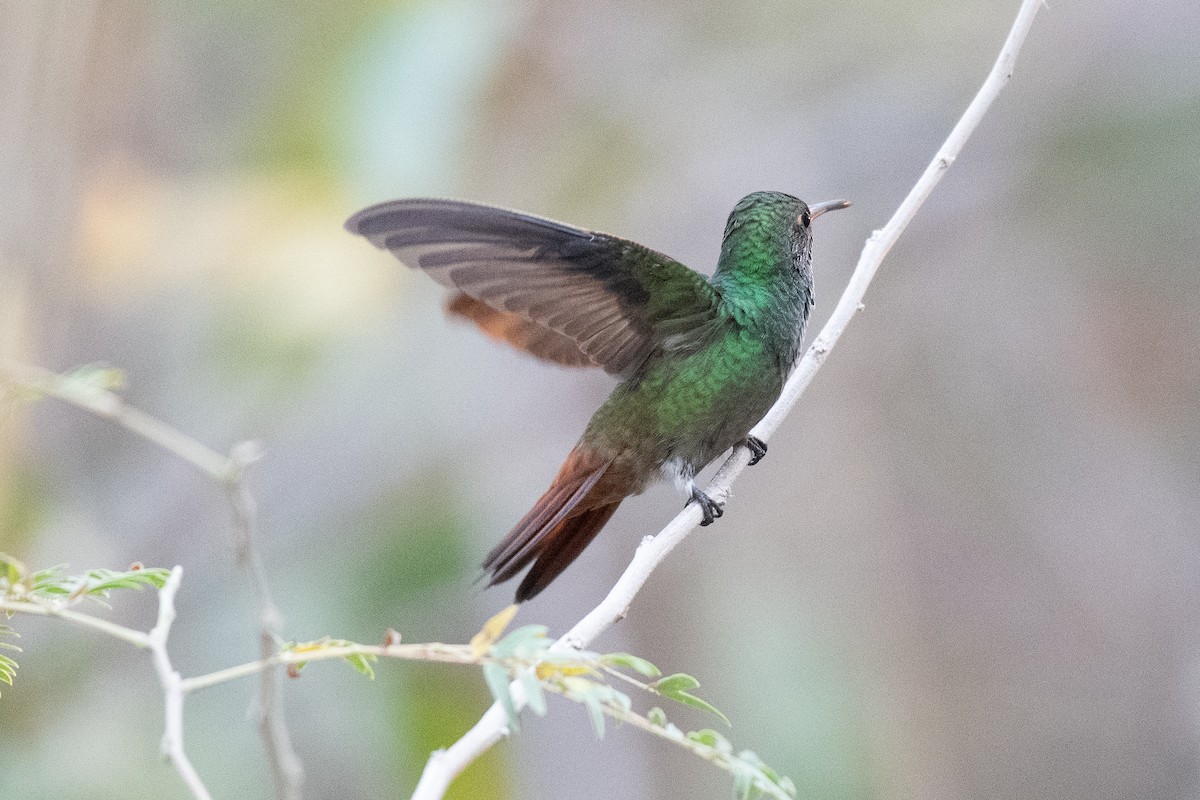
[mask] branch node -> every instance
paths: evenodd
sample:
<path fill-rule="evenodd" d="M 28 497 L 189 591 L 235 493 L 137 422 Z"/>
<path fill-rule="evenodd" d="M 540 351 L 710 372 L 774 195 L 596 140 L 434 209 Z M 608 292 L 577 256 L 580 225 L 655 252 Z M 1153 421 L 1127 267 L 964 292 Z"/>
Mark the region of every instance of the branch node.
<path fill-rule="evenodd" d="M 248 440 L 236 443 L 230 450 L 229 459 L 239 467 L 243 467 L 256 462 L 263 458 L 265 451 L 263 444 L 259 441 L 255 440 Z"/>

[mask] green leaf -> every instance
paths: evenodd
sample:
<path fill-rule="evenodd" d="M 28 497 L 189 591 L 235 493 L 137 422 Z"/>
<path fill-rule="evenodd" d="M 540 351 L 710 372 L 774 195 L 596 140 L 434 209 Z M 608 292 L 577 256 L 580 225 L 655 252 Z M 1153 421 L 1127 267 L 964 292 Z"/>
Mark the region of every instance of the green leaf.
<path fill-rule="evenodd" d="M 514 603 L 494 615 L 486 621 L 480 631 L 473 636 L 470 643 L 473 658 L 478 659 L 485 655 L 489 650 L 501 637 L 504 631 L 517 613 L 519 606 Z"/>
<path fill-rule="evenodd" d="M 588 711 L 589 717 L 598 739 L 603 739 L 605 731 L 605 721 L 603 707 L 600 700 L 594 692 L 589 691 L 581 693 L 580 697 Z"/>
<path fill-rule="evenodd" d="M 628 653 L 613 653 L 602 656 L 601 663 L 608 666 L 628 668 L 648 677 L 657 678 L 662 674 L 660 669 L 647 660 Z"/>
<path fill-rule="evenodd" d="M 775 770 L 766 764 L 762 760 L 753 750 L 743 750 L 736 755 L 731 765 L 735 771 L 735 783 L 741 773 L 748 775 L 755 789 L 760 790 L 768 784 L 776 786 L 789 796 L 795 798 L 797 793 L 795 785 L 790 778 L 781 775 Z"/>
<path fill-rule="evenodd" d="M 518 658 L 525 660 L 535 660 L 553 643 L 547 636 L 547 627 L 543 625 L 527 625 L 516 629 L 491 645 L 490 651 L 492 655 L 499 659 Z"/>
<path fill-rule="evenodd" d="M 32 575 L 30 582 L 31 586 L 36 590 L 41 585 L 64 580 L 64 575 L 67 564 L 60 564 L 52 567 L 36 571 Z"/>
<path fill-rule="evenodd" d="M 703 729 L 701 730 L 688 733 L 687 738 L 693 741 L 710 747 L 725 755 L 732 755 L 733 749 L 731 742 L 717 731 L 710 729 Z"/>
<path fill-rule="evenodd" d="M 668 721 L 665 712 L 661 708 L 656 706 L 650 709 L 647 715 L 648 720 L 653 724 L 660 727 L 665 727 Z"/>
<path fill-rule="evenodd" d="M 12 687 L 16 671 L 19 667 L 16 661 L 7 656 L 0 654 L 0 681 Z M 19 637 L 19 634 L 9 626 L 0 624 L 0 636 L 6 636 Z M 8 642 L 0 642 L 0 648 L 6 649 L 12 651 L 21 652 L 21 648 Z"/>
<path fill-rule="evenodd" d="M 582 703 L 586 708 L 598 739 L 603 738 L 605 731 L 605 706 L 610 707 L 616 716 L 622 711 L 628 711 L 632 704 L 629 697 L 609 686 L 581 676 L 567 676 L 558 678 L 558 683 L 567 698 Z"/>
<path fill-rule="evenodd" d="M 516 733 L 519 729 L 519 720 L 513 699 L 509 689 L 509 676 L 507 671 L 503 666 L 492 663 L 483 664 L 483 674 L 486 683 L 495 700 L 500 703 L 505 712 L 510 730 Z"/>
<path fill-rule="evenodd" d="M 30 595 L 46 597 L 58 597 L 69 596 L 71 600 L 86 596 L 96 600 L 107 597 L 111 591 L 118 589 L 129 589 L 140 590 L 148 586 L 161 590 L 171 572 L 167 569 L 137 567 L 121 572 L 105 569 L 93 569 L 80 576 L 65 576 L 65 565 L 58 566 L 36 571 L 26 580 Z M 12 562 L 8 562 L 7 573 L 11 573 Z"/>
<path fill-rule="evenodd" d="M 17 662 L 11 658 L 0 654 L 0 678 L 11 686 L 14 672 L 18 667 Z M 12 628 L 6 625 L 0 624 L 0 636 L 8 636 L 19 638 L 19 633 Z M 0 641 L 0 649 L 8 650 L 14 652 L 22 652 L 22 648 L 9 642 Z"/>
<path fill-rule="evenodd" d="M 547 709 L 545 695 L 541 684 L 533 668 L 521 670 L 519 677 L 525 689 L 527 697 L 527 704 L 532 711 L 539 716 L 545 716 Z"/>
<path fill-rule="evenodd" d="M 656 691 L 663 696 L 678 702 L 713 714 L 731 726 L 729 719 L 716 707 L 687 691 L 696 688 L 700 685 L 694 677 L 686 674 L 678 673 L 663 678 L 650 684 L 650 688 Z"/>
<path fill-rule="evenodd" d="M 670 697 L 673 693 L 690 690 L 699 687 L 699 681 L 692 676 L 682 673 L 678 673 L 664 677 L 649 684 L 650 688 L 666 696 Z"/>
<path fill-rule="evenodd" d="M 754 777 L 751 770 L 743 768 L 737 768 L 736 764 L 732 772 L 734 783 L 734 794 L 735 800 L 750 800 L 754 795 Z"/>
<path fill-rule="evenodd" d="M 101 362 L 81 366 L 63 376 L 65 380 L 78 383 L 90 388 L 109 391 L 119 390 L 125 386 L 125 375 L 123 371 Z"/>
<path fill-rule="evenodd" d="M 609 702 L 623 712 L 627 714 L 632 711 L 632 701 L 629 696 L 612 687 L 606 687 L 610 693 Z"/>
<path fill-rule="evenodd" d="M 87 585 L 86 594 L 106 596 L 109 591 L 116 589 L 127 589 L 142 590 L 146 585 L 161 590 L 170 574 L 170 570 L 160 568 L 139 568 L 122 572 L 117 572 L 105 569 L 90 570 L 86 575 Z"/>
<path fill-rule="evenodd" d="M 743 750 L 738 754 L 737 758 L 752 765 L 762 772 L 764 776 L 772 782 L 777 784 L 779 780 L 779 775 L 760 758 L 754 751 L 748 750 Z"/>
<path fill-rule="evenodd" d="M 377 660 L 377 657 L 371 654 L 352 654 L 344 657 L 344 660 L 348 663 L 358 672 L 368 677 L 369 679 L 374 680 L 375 673 L 371 663 Z"/>
<path fill-rule="evenodd" d="M 670 696 L 670 698 L 682 704 L 713 714 L 731 727 L 731 723 L 727 716 L 717 708 L 706 701 L 700 698 L 685 692 L 679 692 Z"/>
<path fill-rule="evenodd" d="M 15 671 L 19 666 L 14 660 L 0 654 L 0 681 L 12 687 L 15 675 Z"/>
<path fill-rule="evenodd" d="M 302 654 L 315 653 L 332 648 L 355 647 L 358 643 L 343 639 L 334 639 L 330 637 L 323 637 L 320 639 L 306 642 L 286 641 L 279 641 L 278 645 L 280 653 L 298 653 Z M 353 653 L 340 657 L 357 672 L 364 675 L 373 680 L 375 676 L 373 665 L 378 659 L 376 655 L 368 653 Z M 299 674 L 307 665 L 307 661 L 290 662 L 294 673 Z"/>
<path fill-rule="evenodd" d="M 21 562 L 13 557 L 4 553 L 0 553 L 0 576 L 9 587 L 13 586 L 20 582 L 23 574 L 23 566 Z"/>

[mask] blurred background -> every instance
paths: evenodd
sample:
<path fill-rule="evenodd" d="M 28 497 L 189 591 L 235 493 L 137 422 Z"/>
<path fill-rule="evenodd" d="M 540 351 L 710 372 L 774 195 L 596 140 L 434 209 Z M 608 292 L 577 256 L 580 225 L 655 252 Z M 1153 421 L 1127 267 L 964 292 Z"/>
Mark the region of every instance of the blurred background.
<path fill-rule="evenodd" d="M 847 196 L 855 205 L 816 226 L 817 326 L 831 311 L 867 236 L 887 220 L 985 77 L 1018 3 L 863 3 L 564 0 L 558 2 L 190 0 L 3 0 L 0 12 L 0 353 L 62 371 L 100 361 L 126 371 L 128 400 L 218 450 L 255 438 L 267 452 L 249 480 L 261 507 L 261 546 L 289 639 L 335 636 L 375 643 L 391 625 L 409 641 L 464 641 L 511 598 L 511 586 L 483 592 L 473 584 L 481 557 L 540 494 L 612 383 L 604 374 L 548 367 L 444 320 L 441 288 L 343 231 L 342 220 L 364 204 L 409 195 L 453 196 L 501 204 L 624 235 L 711 272 L 728 210 L 749 190 L 780 189 L 813 201 Z M 1182 798 L 1200 790 L 1200 313 L 1200 236 L 1200 4 L 1100 0 L 1052 4 L 1040 14 L 1008 88 L 884 266 L 856 319 L 760 466 L 744 475 L 724 518 L 676 551 L 597 649 L 631 651 L 702 680 L 701 694 L 731 716 L 730 738 L 794 779 L 802 798 Z M 254 595 L 233 562 L 228 508 L 217 488 L 192 468 L 112 425 L 54 401 L 0 408 L 0 549 L 37 566 L 186 566 L 171 652 L 186 676 L 256 656 Z M 114 798 L 135 783 L 157 798 L 187 796 L 159 755 L 161 699 L 145 654 L 83 629 L 19 617 L 23 667 L 0 703 L 0 798 Z M 284 687 L 291 734 L 306 766 L 308 798 L 408 796 L 430 750 L 455 741 L 488 705 L 475 669 L 385 663 L 373 684 L 340 665 L 318 665 Z M 596 742 L 583 709 L 560 702 L 465 773 L 451 797 L 727 797 L 729 777 L 683 752 L 623 728 Z M 188 702 L 188 751 L 216 797 L 267 798 L 274 794 L 250 710 L 257 683 L 247 680 L 198 693 Z M 602 597 L 646 534 L 656 532 L 683 503 L 670 485 L 630 501 L 572 569 L 517 617 L 561 633 Z M 146 630 L 153 624 L 153 596 L 117 595 L 111 618 Z M 670 715 L 685 730 L 713 725 L 712 718 L 678 707 Z"/>

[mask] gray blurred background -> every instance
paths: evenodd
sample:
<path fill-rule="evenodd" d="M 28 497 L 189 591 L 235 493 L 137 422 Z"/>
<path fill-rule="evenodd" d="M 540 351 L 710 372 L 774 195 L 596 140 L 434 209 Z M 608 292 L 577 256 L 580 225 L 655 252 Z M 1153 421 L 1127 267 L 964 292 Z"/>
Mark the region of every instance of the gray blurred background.
<path fill-rule="evenodd" d="M 1016 12 L 1017 2 L 718 3 L 709 0 L 509 2 L 6 0 L 0 10 L 0 350 L 56 370 L 103 361 L 126 371 L 128 400 L 220 450 L 253 437 L 267 448 L 250 481 L 261 507 L 262 548 L 289 638 L 340 637 L 375 642 L 390 625 L 410 640 L 465 641 L 512 593 L 472 586 L 480 558 L 539 495 L 612 383 L 605 375 L 547 367 L 443 319 L 440 288 L 342 231 L 343 218 L 369 201 L 438 194 L 502 204 L 625 235 L 711 272 L 727 211 L 749 190 L 780 189 L 810 200 L 850 197 L 854 209 L 822 219 L 816 229 L 817 325 L 831 311 L 864 241 L 904 196 L 983 79 Z M 1200 4 L 1054 2 L 1040 14 L 1008 89 L 883 267 L 855 321 L 759 467 L 744 475 L 724 518 L 676 551 L 598 648 L 632 651 L 703 681 L 701 693 L 732 717 L 730 737 L 794 779 L 803 798 L 1184 798 L 1200 789 L 1200 586 L 1200 333 L 1197 216 L 1200 209 Z M 172 653 L 186 676 L 255 656 L 253 593 L 233 564 L 228 511 L 217 489 L 194 470 L 109 424 L 50 401 L 0 409 L 0 549 L 37 566 L 185 565 Z M 175 773 L 158 758 L 161 700 L 145 654 L 85 630 L 20 617 L 22 670 L 0 703 L 0 798 L 186 796 Z M 386 663 L 373 684 L 340 665 L 316 665 L 283 688 L 294 741 L 307 767 L 309 798 L 407 796 L 429 751 L 457 739 L 488 705 L 475 669 Z M 623 728 L 596 742 L 582 709 L 560 702 L 455 783 L 451 797 L 727 797 L 728 776 L 680 751 Z M 256 683 L 248 680 L 199 693 L 188 702 L 189 752 L 217 797 L 270 798 L 269 775 L 249 712 Z M 668 485 L 629 502 L 576 566 L 517 617 L 561 632 L 601 598 L 643 537 L 669 520 L 682 501 Z M 118 596 L 111 618 L 148 629 L 153 597 Z M 681 707 L 670 714 L 686 730 L 714 723 Z"/>

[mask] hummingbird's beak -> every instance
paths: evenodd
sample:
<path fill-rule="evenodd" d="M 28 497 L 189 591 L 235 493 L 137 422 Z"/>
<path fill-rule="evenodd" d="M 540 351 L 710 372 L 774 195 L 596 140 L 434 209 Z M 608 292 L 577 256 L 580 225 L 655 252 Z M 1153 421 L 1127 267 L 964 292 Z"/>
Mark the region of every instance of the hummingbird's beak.
<path fill-rule="evenodd" d="M 810 221 L 815 219 L 822 214 L 828 211 L 842 209 L 852 206 L 849 200 L 832 200 L 808 205 Z"/>

